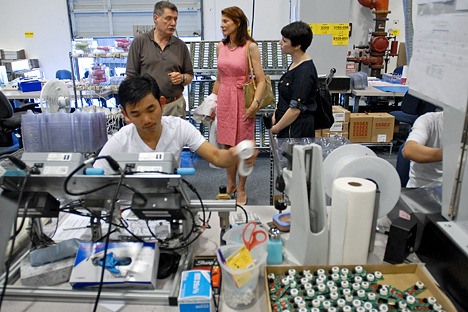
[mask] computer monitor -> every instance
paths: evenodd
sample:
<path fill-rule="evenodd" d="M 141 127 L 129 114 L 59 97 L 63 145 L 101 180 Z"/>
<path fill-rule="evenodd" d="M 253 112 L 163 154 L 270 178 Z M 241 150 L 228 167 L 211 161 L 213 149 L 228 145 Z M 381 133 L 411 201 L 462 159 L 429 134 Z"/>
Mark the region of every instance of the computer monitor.
<path fill-rule="evenodd" d="M 40 69 L 36 68 L 29 71 L 25 71 L 23 74 L 24 78 L 37 79 L 41 79 L 43 78 L 42 71 Z"/>
<path fill-rule="evenodd" d="M 13 61 L 11 62 L 12 72 L 25 71 L 30 69 L 29 60 L 27 59 L 23 59 L 25 60 L 19 60 Z"/>
<path fill-rule="evenodd" d="M 6 69 L 6 66 L 0 66 L 0 86 L 6 85 L 9 81 L 8 82 L 8 77 Z"/>

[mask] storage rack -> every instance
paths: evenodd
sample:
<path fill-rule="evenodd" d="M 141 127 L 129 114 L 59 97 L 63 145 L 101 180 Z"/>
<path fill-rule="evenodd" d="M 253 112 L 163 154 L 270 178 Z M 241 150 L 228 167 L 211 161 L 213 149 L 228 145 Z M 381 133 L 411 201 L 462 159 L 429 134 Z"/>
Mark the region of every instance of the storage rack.
<path fill-rule="evenodd" d="M 191 56 L 194 69 L 194 78 L 189 88 L 189 110 L 191 111 L 199 106 L 207 96 L 211 93 L 217 72 L 217 57 L 216 48 L 219 41 L 200 41 L 196 42 L 190 42 L 188 46 Z M 291 56 L 282 54 L 278 41 L 257 41 L 265 74 L 271 77 L 274 94 L 278 100 L 277 82 L 282 74 L 286 69 L 291 60 Z M 269 112 L 273 112 L 275 103 L 258 112 L 255 125 L 255 139 L 257 147 L 264 149 L 269 149 L 269 139 L 262 118 L 263 113 Z M 192 123 L 199 128 L 203 135 L 207 138 L 209 132 L 204 125 L 197 123 L 191 119 Z"/>

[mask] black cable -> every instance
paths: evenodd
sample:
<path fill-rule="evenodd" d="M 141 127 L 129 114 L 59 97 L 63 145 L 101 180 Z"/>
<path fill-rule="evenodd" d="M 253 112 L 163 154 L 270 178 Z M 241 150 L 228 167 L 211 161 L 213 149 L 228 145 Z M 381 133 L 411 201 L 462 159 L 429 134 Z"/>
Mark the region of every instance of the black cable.
<path fill-rule="evenodd" d="M 161 245 L 164 241 L 160 239 L 159 239 L 151 229 L 149 224 L 149 220 L 145 220 L 146 222 L 146 223 L 148 230 L 153 238 L 156 239 Z"/>
<path fill-rule="evenodd" d="M 68 188 L 68 184 L 70 180 L 73 176 L 74 175 L 87 165 L 92 163 L 100 159 L 106 159 L 111 166 L 113 170 L 117 171 L 121 171 L 120 168 L 121 167 L 115 168 L 116 163 L 114 159 L 109 156 L 97 156 L 99 157 L 89 159 L 87 160 L 72 171 L 66 178 L 63 185 L 64 191 L 66 194 L 74 196 L 88 195 L 89 194 L 100 190 L 112 185 L 114 185 L 117 183 L 108 183 L 95 189 L 81 192 L 77 192 L 75 193 L 69 190 Z"/>
<path fill-rule="evenodd" d="M 196 237 L 191 241 L 189 241 L 190 242 L 184 244 L 191 236 L 195 231 L 196 225 L 195 221 L 195 217 L 192 211 L 191 210 L 184 207 L 183 209 L 187 210 L 191 216 L 192 220 L 192 227 L 186 236 L 180 239 L 180 240 L 182 243 L 182 245 L 181 246 L 171 247 L 160 247 L 161 250 L 165 250 L 167 251 L 172 250 L 176 250 L 181 249 L 187 247 L 191 244 L 200 236 L 203 231 L 200 231 Z"/>
<path fill-rule="evenodd" d="M 239 209 L 243 210 L 246 220 L 246 224 L 247 223 L 249 222 L 248 217 L 247 211 L 240 205 L 236 204 L 236 207 L 241 208 Z"/>
<path fill-rule="evenodd" d="M 27 212 L 29 205 L 30 199 L 31 201 L 32 196 L 30 193 L 25 203 L 25 208 L 24 206 L 23 212 L 21 217 L 19 216 L 17 215 L 15 219 L 15 230 L 12 236 L 11 235 L 9 239 L 10 241 L 13 237 L 18 235 L 21 231 L 25 223 Z M 19 217 L 22 219 L 19 227 L 19 229 L 17 225 L 17 221 L 18 217 Z M 23 195 L 21 195 L 18 199 L 18 210 L 19 212 L 20 201 Z"/>
<path fill-rule="evenodd" d="M 50 239 L 54 239 L 53 238 L 55 235 L 58 229 L 59 222 L 60 222 L 59 218 L 57 218 L 56 226 L 55 227 L 54 232 L 50 235 Z"/>
<path fill-rule="evenodd" d="M 255 8 L 255 0 L 253 0 L 252 3 L 252 18 L 251 29 L 251 33 L 250 35 L 253 39 L 254 24 Z"/>
<path fill-rule="evenodd" d="M 96 312 L 100 298 L 100 297 L 102 290 L 103 283 L 104 277 L 105 272 L 106 260 L 110 238 L 111 231 L 112 225 L 110 222 L 109 225 L 105 242 L 103 261 L 100 279 L 99 285 L 95 302 L 93 310 L 93 312 Z M 125 176 L 125 172 L 122 172 L 119 179 L 116 190 L 113 196 L 112 201 L 111 207 L 109 215 L 112 217 L 114 213 L 116 205 L 117 199 L 120 189 L 120 187 L 122 183 Z"/>
<path fill-rule="evenodd" d="M 7 159 L 15 165 L 18 169 L 23 170 L 27 172 L 29 172 L 31 169 L 28 165 L 21 160 L 14 156 L 10 155 L 2 155 L 1 157 L 0 155 L 0 160 L 5 159 Z"/>
<path fill-rule="evenodd" d="M 206 222 L 205 207 L 202 199 L 200 195 L 196 189 L 191 183 L 186 180 L 182 178 L 181 179 L 197 197 L 200 203 L 202 209 L 203 221 L 202 221 L 204 226 L 206 226 Z"/>
<path fill-rule="evenodd" d="M 9 255 L 8 260 L 4 262 L 5 266 L 5 276 L 1 294 L 0 297 L 0 311 L 2 306 L 8 282 L 10 270 L 10 266 L 13 260 L 14 247 L 16 239 L 16 235 L 14 235 L 11 242 Z M 29 176 L 29 171 L 25 177 L 24 176 L 23 182 L 20 188 L 19 196 L 17 206 L 15 219 L 14 226 L 14 233 L 18 232 L 17 231 L 17 223 L 18 213 L 20 206 L 21 200 L 23 195 L 27 180 Z M 3 156 L 0 159 L 5 158 L 7 157 Z"/>
<path fill-rule="evenodd" d="M 211 227 L 209 223 L 212 215 L 212 214 L 211 210 L 208 214 L 208 217 L 206 221 L 206 229 L 211 229 Z M 199 220 L 203 222 L 203 221 L 200 217 Z"/>

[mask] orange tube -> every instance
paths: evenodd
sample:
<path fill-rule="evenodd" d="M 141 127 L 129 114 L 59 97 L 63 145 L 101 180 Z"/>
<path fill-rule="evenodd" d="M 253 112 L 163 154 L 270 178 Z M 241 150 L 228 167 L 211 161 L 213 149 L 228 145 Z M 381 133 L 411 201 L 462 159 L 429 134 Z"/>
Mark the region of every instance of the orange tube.
<path fill-rule="evenodd" d="M 373 3 L 374 5 L 373 1 L 374 2 L 373 0 L 358 0 L 358 1 L 362 6 L 367 7 L 371 9 L 373 9 L 374 8 Z"/>
<path fill-rule="evenodd" d="M 362 6 L 367 7 L 371 9 L 382 10 L 388 10 L 389 4 L 389 0 L 358 0 L 358 1 Z"/>

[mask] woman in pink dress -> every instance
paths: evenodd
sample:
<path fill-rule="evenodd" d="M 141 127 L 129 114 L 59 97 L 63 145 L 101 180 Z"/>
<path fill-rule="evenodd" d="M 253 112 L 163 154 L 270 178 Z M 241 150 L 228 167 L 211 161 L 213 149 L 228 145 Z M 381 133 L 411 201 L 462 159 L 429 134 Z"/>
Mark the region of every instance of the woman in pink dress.
<path fill-rule="evenodd" d="M 248 23 L 247 18 L 240 8 L 233 6 L 221 11 L 222 15 L 221 26 L 224 38 L 217 46 L 218 65 L 217 78 L 213 88 L 213 93 L 218 95 L 216 116 L 218 129 L 218 143 L 227 148 L 234 146 L 244 140 L 254 140 L 255 117 L 259 107 L 259 101 L 262 97 L 265 84 L 264 73 L 261 63 L 259 49 L 252 37 L 247 33 Z M 237 191 L 237 204 L 242 205 L 247 204 L 247 197 L 245 189 L 247 178 L 239 175 L 239 184 L 237 184 L 237 165 L 227 168 L 227 193 L 232 195 Z M 244 97 L 242 85 L 248 80 L 248 64 L 246 53 L 248 47 L 257 82 L 257 88 L 254 99 L 249 108 L 245 109 Z"/>

